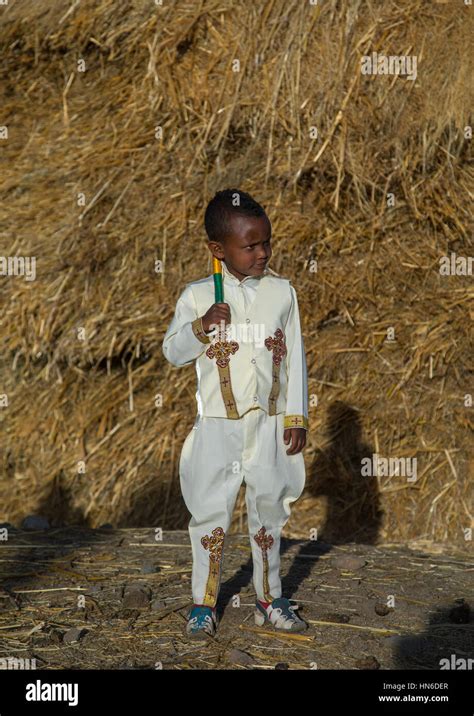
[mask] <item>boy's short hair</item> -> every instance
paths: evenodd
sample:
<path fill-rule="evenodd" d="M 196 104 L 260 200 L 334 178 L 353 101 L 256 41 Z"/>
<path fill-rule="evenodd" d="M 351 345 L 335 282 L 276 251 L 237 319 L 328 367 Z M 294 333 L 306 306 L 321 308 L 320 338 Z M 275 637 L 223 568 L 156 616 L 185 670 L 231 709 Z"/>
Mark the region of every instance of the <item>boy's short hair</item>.
<path fill-rule="evenodd" d="M 230 216 L 233 214 L 237 214 L 254 217 L 268 216 L 263 207 L 247 193 L 237 189 L 227 189 L 217 192 L 208 204 L 205 213 L 204 222 L 209 241 L 224 243 L 227 236 L 231 233 Z"/>

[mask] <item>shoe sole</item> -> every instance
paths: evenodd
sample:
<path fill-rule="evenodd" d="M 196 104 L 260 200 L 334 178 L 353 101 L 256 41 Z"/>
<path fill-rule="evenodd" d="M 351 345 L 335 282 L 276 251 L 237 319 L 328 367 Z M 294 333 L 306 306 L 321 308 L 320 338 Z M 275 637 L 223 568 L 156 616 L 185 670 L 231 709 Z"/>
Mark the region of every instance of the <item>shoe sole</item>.
<path fill-rule="evenodd" d="M 206 640 L 211 639 L 216 635 L 214 634 L 211 635 L 203 630 L 200 630 L 196 632 L 186 632 L 185 630 L 185 636 L 195 640 L 201 640 L 205 641 Z"/>

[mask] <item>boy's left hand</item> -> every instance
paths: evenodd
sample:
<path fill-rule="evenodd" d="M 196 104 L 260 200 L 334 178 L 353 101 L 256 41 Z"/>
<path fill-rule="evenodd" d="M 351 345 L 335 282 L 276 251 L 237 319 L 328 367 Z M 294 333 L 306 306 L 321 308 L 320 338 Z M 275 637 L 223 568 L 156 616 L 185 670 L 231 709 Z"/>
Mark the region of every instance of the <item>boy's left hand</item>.
<path fill-rule="evenodd" d="M 290 455 L 296 454 L 300 452 L 305 447 L 306 441 L 306 430 L 303 428 L 288 428 L 284 430 L 284 441 L 287 445 L 291 438 L 291 446 L 286 452 Z"/>

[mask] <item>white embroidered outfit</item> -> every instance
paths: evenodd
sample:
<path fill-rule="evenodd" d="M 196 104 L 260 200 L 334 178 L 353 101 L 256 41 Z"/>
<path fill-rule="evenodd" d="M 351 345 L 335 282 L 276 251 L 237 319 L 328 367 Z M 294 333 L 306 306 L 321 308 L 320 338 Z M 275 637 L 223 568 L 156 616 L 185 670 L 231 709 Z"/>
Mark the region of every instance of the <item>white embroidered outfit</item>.
<path fill-rule="evenodd" d="M 246 486 L 246 500 L 254 569 L 253 580 L 258 599 L 269 601 L 281 596 L 280 565 L 280 534 L 290 515 L 290 506 L 302 493 L 305 483 L 304 454 L 287 455 L 283 435 L 285 427 L 308 427 L 308 398 L 306 362 L 296 292 L 290 282 L 267 269 L 259 276 L 247 276 L 240 282 L 223 264 L 224 302 L 230 306 L 231 322 L 224 336 L 217 328 L 205 334 L 201 318 L 215 301 L 213 276 L 187 284 L 177 303 L 175 314 L 163 340 L 163 352 L 168 361 L 178 367 L 195 362 L 198 382 L 196 396 L 198 413 L 194 426 L 186 438 L 182 450 L 179 468 L 183 498 L 192 516 L 189 527 L 193 553 L 192 591 L 194 603 L 215 606 L 221 579 L 225 536 L 230 524 L 235 503 L 242 480 Z"/>

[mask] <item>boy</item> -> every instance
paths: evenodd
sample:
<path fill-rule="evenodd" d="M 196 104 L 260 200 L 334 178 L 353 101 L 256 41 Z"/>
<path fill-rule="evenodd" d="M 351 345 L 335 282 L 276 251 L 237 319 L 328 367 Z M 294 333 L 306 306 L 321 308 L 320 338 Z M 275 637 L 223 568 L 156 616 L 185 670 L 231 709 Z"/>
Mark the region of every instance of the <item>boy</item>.
<path fill-rule="evenodd" d="M 217 193 L 207 206 L 205 220 L 209 249 L 222 263 L 224 303 L 215 303 L 213 275 L 187 284 L 177 303 L 175 315 L 163 339 L 163 354 L 172 365 L 183 366 L 195 362 L 198 382 L 197 396 L 198 416 L 183 445 L 179 467 L 182 495 L 192 517 L 189 526 L 193 557 L 192 589 L 194 604 L 188 615 L 187 634 L 199 637 L 214 636 L 217 626 L 216 605 L 221 579 L 225 538 L 242 481 L 246 483 L 246 502 L 253 561 L 253 581 L 257 596 L 255 621 L 259 626 L 268 621 L 277 629 L 299 631 L 307 628 L 307 624 L 299 618 L 289 600 L 281 596 L 280 563 L 280 534 L 290 515 L 290 504 L 299 498 L 305 486 L 305 468 L 303 454 L 308 426 L 307 368 L 296 293 L 291 283 L 266 267 L 271 255 L 271 224 L 263 208 L 245 192 L 228 189 Z"/>

